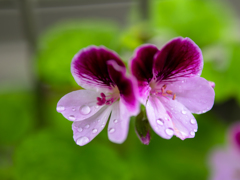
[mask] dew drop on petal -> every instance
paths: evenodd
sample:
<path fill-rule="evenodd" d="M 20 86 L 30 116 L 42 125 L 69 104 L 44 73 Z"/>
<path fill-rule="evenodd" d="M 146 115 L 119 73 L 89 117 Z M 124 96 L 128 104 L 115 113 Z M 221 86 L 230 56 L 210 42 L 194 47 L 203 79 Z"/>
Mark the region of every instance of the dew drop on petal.
<path fill-rule="evenodd" d="M 102 124 L 101 126 L 103 129 L 104 125 L 104 124 Z"/>
<path fill-rule="evenodd" d="M 191 136 L 194 136 L 195 134 L 196 133 L 192 131 L 190 132 Z"/>
<path fill-rule="evenodd" d="M 97 109 L 100 107 L 97 105 L 94 107 Z"/>
<path fill-rule="evenodd" d="M 97 122 L 100 122 L 100 119 L 98 119 Z"/>
<path fill-rule="evenodd" d="M 187 112 L 183 110 L 182 109 L 182 114 L 186 114 Z"/>
<path fill-rule="evenodd" d="M 160 118 L 158 119 L 157 120 L 157 124 L 161 125 L 161 127 L 164 123 L 164 121 Z"/>
<path fill-rule="evenodd" d="M 85 145 L 86 144 L 89 142 L 89 138 L 84 136 L 85 137 L 81 137 L 77 140 L 77 144 L 81 146 Z"/>
<path fill-rule="evenodd" d="M 69 120 L 73 121 L 76 120 L 75 116 L 74 115 L 70 115 L 69 118 Z"/>
<path fill-rule="evenodd" d="M 194 129 L 194 132 L 197 132 L 197 129 Z"/>
<path fill-rule="evenodd" d="M 85 128 L 87 129 L 91 126 L 88 124 L 84 126 L 86 127 Z"/>
<path fill-rule="evenodd" d="M 92 132 L 93 133 L 97 133 L 98 130 L 97 129 L 93 129 Z"/>
<path fill-rule="evenodd" d="M 78 129 L 79 132 L 82 132 L 83 130 L 80 126 Z"/>
<path fill-rule="evenodd" d="M 72 107 L 72 111 L 75 111 L 77 109 L 73 108 Z"/>
<path fill-rule="evenodd" d="M 65 107 L 63 106 L 57 106 L 57 111 L 60 112 L 64 111 L 65 109 Z"/>
<path fill-rule="evenodd" d="M 191 124 L 196 124 L 196 120 L 194 119 L 192 119 L 190 120 Z"/>
<path fill-rule="evenodd" d="M 109 133 L 112 133 L 116 130 L 114 128 L 110 128 L 109 131 Z"/>
<path fill-rule="evenodd" d="M 117 123 L 119 121 L 116 119 L 112 122 Z"/>
<path fill-rule="evenodd" d="M 172 128 L 168 128 L 167 127 L 166 132 L 169 136 L 171 136 L 175 133 L 174 132 Z"/>
<path fill-rule="evenodd" d="M 85 115 L 89 114 L 91 110 L 89 106 L 85 105 L 84 105 L 80 108 L 80 112 Z"/>

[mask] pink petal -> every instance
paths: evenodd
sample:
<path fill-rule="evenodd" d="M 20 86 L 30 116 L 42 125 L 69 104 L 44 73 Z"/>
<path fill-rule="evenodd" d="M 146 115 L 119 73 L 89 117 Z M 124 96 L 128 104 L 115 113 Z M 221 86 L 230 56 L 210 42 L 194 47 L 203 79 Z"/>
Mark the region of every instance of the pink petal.
<path fill-rule="evenodd" d="M 72 128 L 73 130 L 73 136 L 74 140 L 78 145 L 82 146 L 88 143 L 93 139 L 102 131 L 106 124 L 112 109 L 112 107 L 110 106 L 105 106 L 98 112 L 92 116 L 88 118 L 83 121 L 77 121 L 73 122 Z"/>
<path fill-rule="evenodd" d="M 187 108 L 176 100 L 161 98 L 161 102 L 162 102 L 167 112 L 171 118 L 172 124 L 173 124 L 173 128 L 175 132 L 174 134 L 178 137 L 183 140 L 187 138 L 191 138 L 195 137 L 195 132 L 197 132 L 198 126 L 195 118 Z"/>
<path fill-rule="evenodd" d="M 186 78 L 167 85 L 166 90 L 170 90 L 174 93 L 176 93 L 176 100 L 180 102 L 181 103 L 193 113 L 200 114 L 210 110 L 212 107 L 214 103 L 214 99 L 215 95 L 214 89 L 209 85 L 208 81 L 203 78 L 199 77 L 194 77 L 190 78 Z"/>
<path fill-rule="evenodd" d="M 236 156 L 236 154 L 232 153 L 231 149 L 227 149 L 219 148 L 213 150 L 210 155 L 211 176 L 210 179 L 213 180 L 238 180 L 240 179 L 240 175 L 239 171 L 240 167 L 240 156 Z"/>
<path fill-rule="evenodd" d="M 230 129 L 229 132 L 229 139 L 231 143 L 230 146 L 232 146 L 234 150 L 238 153 L 239 153 L 239 157 L 240 155 L 240 122 L 236 122 L 238 123 L 233 124 Z"/>
<path fill-rule="evenodd" d="M 112 142 L 119 143 L 123 143 L 127 137 L 129 126 L 129 124 L 131 113 L 130 114 L 127 108 L 123 103 L 121 99 L 119 100 L 121 101 L 113 103 L 113 108 L 111 116 L 108 127 L 108 137 Z"/>
<path fill-rule="evenodd" d="M 101 95 L 100 94 L 94 91 L 88 90 L 77 90 L 79 91 L 74 91 L 70 93 L 67 94 L 61 98 L 57 104 L 57 111 L 63 114 L 64 117 L 71 121 L 78 121 L 83 120 L 93 115 L 102 108 L 96 104 L 97 102 L 97 97 Z"/>
<path fill-rule="evenodd" d="M 114 85 L 114 84 L 109 76 L 107 65 L 107 61 L 112 60 L 114 60 L 119 66 L 124 67 L 125 67 L 124 63 L 121 60 L 116 53 L 104 47 L 89 46 L 88 48 L 83 49 L 75 55 L 72 61 L 71 66 L 71 71 L 74 78 L 77 83 L 81 86 L 87 89 L 97 89 L 95 88 L 111 89 L 110 85 Z"/>
<path fill-rule="evenodd" d="M 137 114 L 139 111 L 139 103 L 137 98 L 138 94 L 137 88 L 137 84 L 134 80 L 134 77 L 127 77 L 125 73 L 125 68 L 118 66 L 118 64 L 114 61 L 109 61 L 108 64 L 108 68 L 109 74 L 112 80 L 117 86 L 120 93 L 120 97 L 122 102 L 125 104 L 132 115 L 137 115 Z"/>
<path fill-rule="evenodd" d="M 157 97 L 148 96 L 150 97 L 149 98 L 146 106 L 146 110 L 149 122 L 151 126 L 156 133 L 163 138 L 168 139 L 170 139 L 173 135 L 174 134 L 173 125 L 170 117 L 167 113 L 166 110 L 163 105 Z"/>
<path fill-rule="evenodd" d="M 195 75 L 200 76 L 203 66 L 203 59 L 202 54 L 200 49 L 191 39 L 187 38 L 178 37 L 178 38 L 173 39 L 166 44 L 155 56 L 155 60 L 153 66 L 154 75 L 155 75 L 159 82 L 160 81 L 164 80 L 168 81 L 176 79 L 174 78 L 185 77 L 189 77 Z"/>

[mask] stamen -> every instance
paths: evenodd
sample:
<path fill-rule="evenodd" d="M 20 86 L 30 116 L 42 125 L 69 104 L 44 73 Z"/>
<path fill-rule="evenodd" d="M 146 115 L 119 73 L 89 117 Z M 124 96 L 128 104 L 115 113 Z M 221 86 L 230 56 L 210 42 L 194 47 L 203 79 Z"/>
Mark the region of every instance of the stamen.
<path fill-rule="evenodd" d="M 176 98 L 176 94 L 174 94 L 172 99 L 175 100 Z"/>
<path fill-rule="evenodd" d="M 100 96 L 104 98 L 107 96 L 103 93 L 101 93 Z"/>
<path fill-rule="evenodd" d="M 166 84 L 165 84 L 161 87 L 165 89 L 166 88 Z"/>
<path fill-rule="evenodd" d="M 167 96 L 169 94 L 163 93 L 162 94 L 163 96 Z"/>

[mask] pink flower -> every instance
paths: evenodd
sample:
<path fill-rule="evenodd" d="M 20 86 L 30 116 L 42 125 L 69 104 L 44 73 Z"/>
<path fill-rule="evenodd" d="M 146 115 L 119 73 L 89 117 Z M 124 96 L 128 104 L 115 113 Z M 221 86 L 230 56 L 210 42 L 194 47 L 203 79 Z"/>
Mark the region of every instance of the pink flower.
<path fill-rule="evenodd" d="M 183 140 L 186 138 L 193 138 L 197 129 L 197 123 L 192 113 L 200 114 L 212 109 L 215 94 L 212 86 L 215 85 L 200 77 L 203 66 L 203 57 L 200 49 L 191 39 L 179 37 L 168 42 L 160 51 L 155 45 L 144 45 L 138 48 L 130 64 L 132 74 L 135 76 L 138 82 L 140 100 L 146 107 L 147 116 L 150 124 L 154 131 L 163 138 L 169 139 L 174 135 L 175 135 Z"/>
<path fill-rule="evenodd" d="M 115 52 L 110 51 L 104 47 L 99 47 L 91 46 L 82 50 L 74 56 L 71 65 L 71 71 L 75 81 L 86 90 L 78 90 L 70 93 L 62 97 L 57 104 L 57 111 L 62 113 L 64 117 L 71 121 L 74 121 L 72 126 L 73 132 L 73 137 L 76 143 L 81 146 L 85 145 L 101 132 L 105 126 L 110 115 L 111 114 L 110 120 L 108 126 L 108 136 L 111 141 L 117 143 L 121 143 L 126 139 L 128 131 L 130 116 L 138 114 L 139 110 L 139 104 L 137 100 L 137 89 L 133 79 L 125 75 L 126 69 L 124 64 Z"/>
<path fill-rule="evenodd" d="M 230 128 L 229 135 L 229 142 L 230 142 L 226 148 L 218 148 L 214 150 L 211 154 L 210 158 L 211 174 L 211 180 L 240 180 L 240 122 L 236 124 L 235 124 Z"/>

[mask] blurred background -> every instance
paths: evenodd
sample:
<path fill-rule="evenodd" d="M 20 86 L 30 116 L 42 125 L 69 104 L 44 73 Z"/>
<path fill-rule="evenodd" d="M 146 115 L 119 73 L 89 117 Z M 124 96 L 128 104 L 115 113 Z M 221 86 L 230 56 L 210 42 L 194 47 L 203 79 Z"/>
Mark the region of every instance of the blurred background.
<path fill-rule="evenodd" d="M 183 179 L 188 180 L 202 180 L 207 179 L 211 173 L 208 163 L 209 152 L 217 145 L 224 145 L 226 141 L 226 130 L 235 121 L 240 121 L 240 76 L 239 72 L 240 60 L 240 42 L 239 19 L 240 1 L 234 0 L 92 0 L 0 0 L 0 164 L 0 180 L 50 180 L 81 179 L 85 180 L 100 179 L 139 180 L 152 179 L 175 180 Z M 126 64 L 133 54 L 134 49 L 144 43 L 153 43 L 160 47 L 172 38 L 177 36 L 190 37 L 202 49 L 204 60 L 204 67 L 202 76 L 216 84 L 215 90 L 216 94 L 215 105 L 211 111 L 201 115 L 196 116 L 199 128 L 195 138 L 182 141 L 174 136 L 171 140 L 163 139 L 152 132 L 152 139 L 149 146 L 141 144 L 135 133 L 134 126 L 134 118 L 132 118 L 128 137 L 126 141 L 120 145 L 108 141 L 106 128 L 88 145 L 81 147 L 75 144 L 72 137 L 71 122 L 67 120 L 60 114 L 56 112 L 56 104 L 63 95 L 80 88 L 74 80 L 70 72 L 70 65 L 72 58 L 80 49 L 90 45 L 103 45 L 118 52 Z"/>

